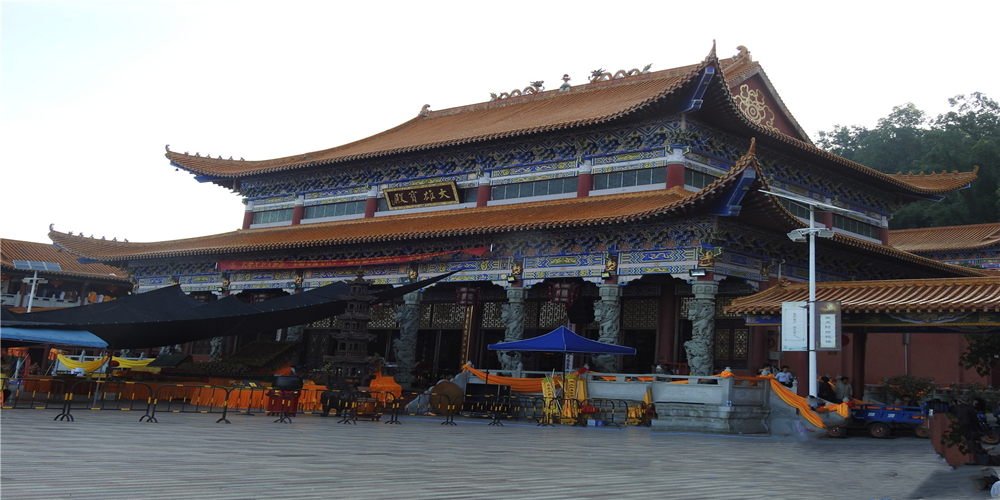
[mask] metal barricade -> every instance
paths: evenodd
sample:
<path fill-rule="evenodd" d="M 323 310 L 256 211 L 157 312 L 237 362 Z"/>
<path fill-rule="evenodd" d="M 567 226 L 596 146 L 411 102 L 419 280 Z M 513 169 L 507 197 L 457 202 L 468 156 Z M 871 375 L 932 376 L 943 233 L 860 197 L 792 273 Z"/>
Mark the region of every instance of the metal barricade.
<path fill-rule="evenodd" d="M 173 384 L 171 385 L 162 385 L 155 390 L 150 404 L 145 415 L 141 416 L 139 421 L 158 423 L 156 412 L 183 413 L 221 413 L 222 417 L 217 422 L 230 423 L 226 417 L 227 413 L 230 388 L 218 386 L 204 385 Z"/>
<path fill-rule="evenodd" d="M 9 393 L 5 395 L 2 409 L 49 409 L 60 407 L 64 404 L 68 390 L 66 381 L 57 379 L 27 378 L 11 378 L 5 379 Z"/>

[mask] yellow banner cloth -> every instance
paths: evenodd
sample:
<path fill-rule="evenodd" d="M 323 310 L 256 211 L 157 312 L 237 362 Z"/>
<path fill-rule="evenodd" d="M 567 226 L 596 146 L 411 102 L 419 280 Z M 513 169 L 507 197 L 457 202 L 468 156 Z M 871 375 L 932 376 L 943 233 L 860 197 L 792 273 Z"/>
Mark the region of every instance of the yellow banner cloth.
<path fill-rule="evenodd" d="M 58 354 L 57 359 L 65 366 L 70 369 L 74 369 L 79 367 L 83 367 L 86 373 L 90 373 L 101 368 L 104 364 L 107 358 L 100 358 L 92 361 L 82 362 L 74 360 L 62 354 Z M 128 368 L 145 367 L 156 358 L 152 358 L 141 360 L 132 360 L 116 357 L 110 358 L 119 363 L 118 368 Z"/>

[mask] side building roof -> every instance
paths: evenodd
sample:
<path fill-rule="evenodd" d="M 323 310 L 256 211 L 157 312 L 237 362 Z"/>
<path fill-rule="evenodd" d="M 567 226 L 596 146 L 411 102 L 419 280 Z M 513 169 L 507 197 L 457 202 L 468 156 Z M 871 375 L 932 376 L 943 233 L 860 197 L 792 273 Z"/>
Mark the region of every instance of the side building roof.
<path fill-rule="evenodd" d="M 130 283 L 127 272 L 121 269 L 101 263 L 84 264 L 79 262 L 75 254 L 61 250 L 52 244 L 47 244 L 9 239 L 1 239 L 0 244 L 0 266 L 5 271 L 29 272 L 15 269 L 13 260 L 20 260 L 50 262 L 58 263 L 63 271 L 44 271 L 45 276 L 61 276 L 85 279 L 98 279 L 108 282 Z"/>
<path fill-rule="evenodd" d="M 1000 249 L 1000 223 L 987 223 L 985 224 L 890 230 L 889 235 L 889 243 L 894 247 L 901 250 L 915 253 L 949 251 L 972 250 L 995 248 Z"/>
<path fill-rule="evenodd" d="M 823 282 L 816 284 L 816 298 L 821 301 L 841 301 L 842 312 L 849 313 L 898 312 L 906 313 L 959 312 L 1000 312 L 1000 276 L 986 277 L 868 281 Z M 777 286 L 753 295 L 736 299 L 725 308 L 727 312 L 738 314 L 780 314 L 783 302 L 807 301 L 809 296 L 808 283 L 790 283 L 784 286 Z"/>

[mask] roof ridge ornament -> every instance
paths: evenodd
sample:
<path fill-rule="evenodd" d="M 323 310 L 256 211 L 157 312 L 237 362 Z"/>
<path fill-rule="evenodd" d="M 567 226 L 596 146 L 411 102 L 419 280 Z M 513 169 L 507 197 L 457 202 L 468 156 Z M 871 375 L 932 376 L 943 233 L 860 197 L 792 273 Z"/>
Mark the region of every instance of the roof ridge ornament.
<path fill-rule="evenodd" d="M 571 79 L 569 75 L 570 74 L 564 74 L 562 78 L 563 83 L 562 84 L 559 89 L 560 92 L 568 91 L 571 87 L 572 86 L 568 83 Z"/>
<path fill-rule="evenodd" d="M 732 57 L 732 61 L 736 61 L 742 58 L 746 58 L 747 62 L 753 62 L 750 52 L 747 47 L 743 45 L 740 45 L 736 48 L 738 49 L 738 53 Z"/>
<path fill-rule="evenodd" d="M 633 76 L 649 73 L 652 63 L 648 64 L 641 70 L 634 68 L 628 71 L 623 70 L 619 70 L 613 74 L 609 72 L 605 72 L 603 68 L 598 69 L 591 72 L 590 83 L 594 83 Z"/>
<path fill-rule="evenodd" d="M 425 117 L 429 115 L 431 105 L 429 104 L 424 104 L 422 108 L 419 113 L 419 116 L 421 116 Z"/>
<path fill-rule="evenodd" d="M 499 94 L 491 93 L 491 101 L 501 100 L 519 96 L 537 94 L 544 91 L 544 81 L 540 80 L 530 82 L 529 86 L 521 90 L 515 89 L 510 92 L 503 92 Z"/>

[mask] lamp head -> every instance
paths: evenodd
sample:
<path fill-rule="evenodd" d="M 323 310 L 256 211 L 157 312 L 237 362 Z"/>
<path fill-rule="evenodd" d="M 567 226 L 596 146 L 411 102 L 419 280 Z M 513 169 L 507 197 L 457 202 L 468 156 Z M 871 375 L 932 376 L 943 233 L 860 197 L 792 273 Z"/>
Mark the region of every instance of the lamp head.
<path fill-rule="evenodd" d="M 797 230 L 794 230 L 786 234 L 793 242 L 805 242 L 806 238 L 805 235 Z"/>

